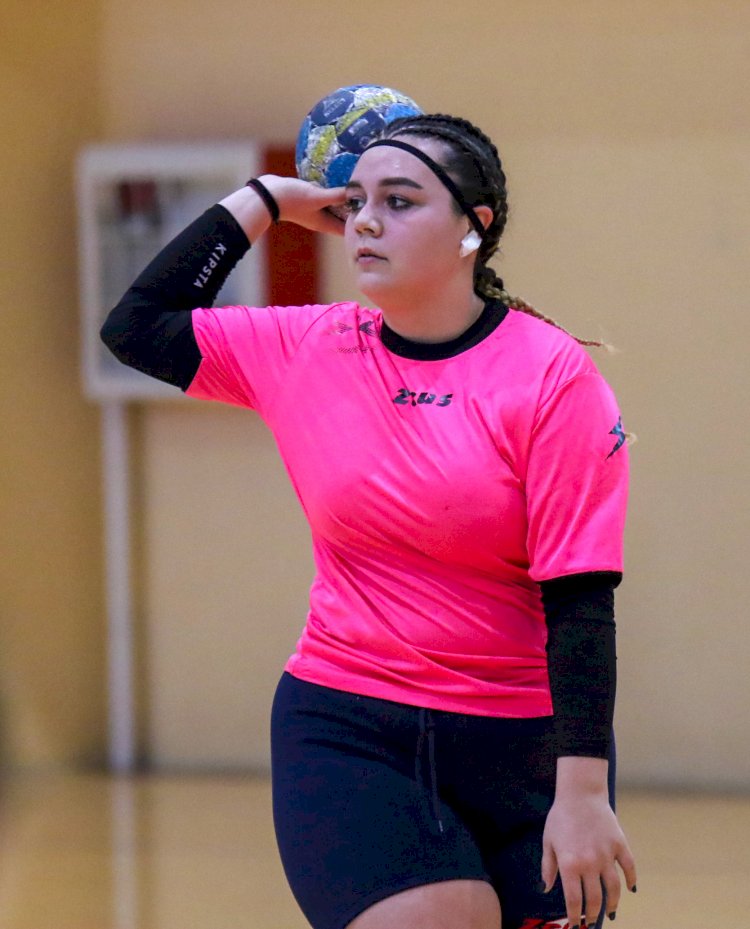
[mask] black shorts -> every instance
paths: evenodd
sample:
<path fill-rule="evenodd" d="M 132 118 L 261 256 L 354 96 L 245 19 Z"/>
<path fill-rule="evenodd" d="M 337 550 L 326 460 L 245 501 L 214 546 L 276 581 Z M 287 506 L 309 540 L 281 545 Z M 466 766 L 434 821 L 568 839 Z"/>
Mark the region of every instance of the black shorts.
<path fill-rule="evenodd" d="M 340 691 L 298 680 L 286 672 L 279 683 L 272 712 L 272 767 L 274 820 L 281 858 L 292 891 L 313 929 L 342 929 L 362 911 L 381 899 L 415 886 L 451 879 L 477 879 L 490 882 L 501 900 L 504 929 L 517 929 L 527 917 L 554 919 L 565 915 L 565 905 L 559 878 L 550 894 L 539 893 L 543 828 L 554 795 L 556 767 L 550 718 L 507 719 L 429 710 Z M 610 761 L 610 796 L 613 792 L 614 764 Z"/>

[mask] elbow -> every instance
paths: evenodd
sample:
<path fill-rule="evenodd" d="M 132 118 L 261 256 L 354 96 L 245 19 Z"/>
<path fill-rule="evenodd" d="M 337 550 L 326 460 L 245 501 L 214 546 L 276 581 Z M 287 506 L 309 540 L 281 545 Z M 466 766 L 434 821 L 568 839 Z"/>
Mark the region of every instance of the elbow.
<path fill-rule="evenodd" d="M 116 309 L 111 311 L 106 318 L 100 329 L 99 334 L 102 341 L 111 351 L 115 351 L 117 340 L 116 334 L 118 330 L 115 322 L 115 318 Z"/>
<path fill-rule="evenodd" d="M 104 344 L 120 362 L 143 373 L 184 389 L 189 385 L 200 363 L 201 356 L 193 335 L 190 320 L 190 312 L 160 309 L 151 302 L 129 292 L 109 314 L 100 329 L 100 336 Z"/>
<path fill-rule="evenodd" d="M 110 351 L 121 361 L 127 362 L 128 327 L 123 322 L 121 308 L 118 304 L 108 315 L 100 329 L 100 338 Z"/>
<path fill-rule="evenodd" d="M 107 347 L 118 360 L 129 366 L 137 366 L 137 360 L 139 352 L 139 341 L 142 334 L 143 322 L 140 317 L 126 297 L 111 310 L 100 329 L 100 338 Z"/>

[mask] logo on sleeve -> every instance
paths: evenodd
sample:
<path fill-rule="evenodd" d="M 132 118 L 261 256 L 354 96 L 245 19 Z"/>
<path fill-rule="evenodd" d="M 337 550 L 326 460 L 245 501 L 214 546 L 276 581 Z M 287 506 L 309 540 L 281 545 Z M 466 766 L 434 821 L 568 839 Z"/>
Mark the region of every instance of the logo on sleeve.
<path fill-rule="evenodd" d="M 208 258 L 207 264 L 203 266 L 193 284 L 197 288 L 202 289 L 218 266 L 222 258 L 227 253 L 227 248 L 223 243 L 218 242 Z"/>
<path fill-rule="evenodd" d="M 620 417 L 614 427 L 611 429 L 609 434 L 614 435 L 617 439 L 616 443 L 607 457 L 607 460 L 614 455 L 622 446 L 625 442 L 626 438 L 622 423 L 622 417 Z"/>

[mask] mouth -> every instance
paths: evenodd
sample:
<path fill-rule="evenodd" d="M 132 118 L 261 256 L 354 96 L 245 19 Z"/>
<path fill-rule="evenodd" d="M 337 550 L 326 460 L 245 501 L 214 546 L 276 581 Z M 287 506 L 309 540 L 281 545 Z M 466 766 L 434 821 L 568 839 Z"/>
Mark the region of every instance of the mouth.
<path fill-rule="evenodd" d="M 358 264 L 369 264 L 378 261 L 384 261 L 387 259 L 368 248 L 361 248 L 357 250 L 355 259 Z"/>

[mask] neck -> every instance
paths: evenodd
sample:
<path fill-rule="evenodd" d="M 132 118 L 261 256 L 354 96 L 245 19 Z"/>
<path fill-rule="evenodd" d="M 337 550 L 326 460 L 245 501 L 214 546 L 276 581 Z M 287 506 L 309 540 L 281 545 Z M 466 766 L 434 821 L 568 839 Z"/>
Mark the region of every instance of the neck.
<path fill-rule="evenodd" d="M 379 304 L 388 327 L 403 338 L 414 342 L 431 343 L 447 342 L 460 336 L 479 318 L 485 306 L 484 301 L 462 282 L 462 287 L 445 287 L 438 292 L 427 294 L 421 293 L 419 298 L 385 299 Z"/>

